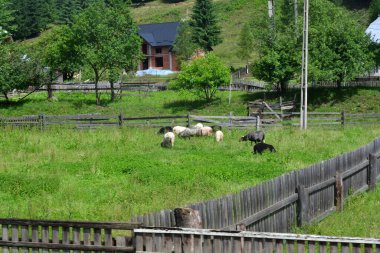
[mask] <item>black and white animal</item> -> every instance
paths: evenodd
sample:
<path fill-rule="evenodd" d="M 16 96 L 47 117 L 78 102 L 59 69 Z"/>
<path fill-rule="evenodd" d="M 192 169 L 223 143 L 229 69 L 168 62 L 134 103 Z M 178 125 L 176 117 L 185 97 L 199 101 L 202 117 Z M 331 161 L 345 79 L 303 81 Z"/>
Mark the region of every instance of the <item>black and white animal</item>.
<path fill-rule="evenodd" d="M 173 132 L 173 128 L 170 126 L 164 126 L 166 127 L 161 127 L 158 132 L 158 134 L 164 134 L 168 132 Z"/>
<path fill-rule="evenodd" d="M 167 132 L 164 136 L 163 141 L 161 143 L 161 147 L 168 148 L 172 148 L 174 145 L 175 136 L 173 132 Z"/>
<path fill-rule="evenodd" d="M 253 153 L 256 154 L 258 153 L 261 154 L 266 150 L 270 151 L 271 152 L 276 152 L 275 147 L 274 149 L 273 145 L 268 144 L 260 142 L 256 144 L 255 144 L 253 148 Z"/>
<path fill-rule="evenodd" d="M 256 143 L 260 142 L 264 142 L 265 140 L 265 135 L 263 131 L 253 131 L 251 132 L 250 132 L 244 136 L 243 135 L 240 139 L 240 141 L 251 141 L 251 145 L 254 141 Z"/>

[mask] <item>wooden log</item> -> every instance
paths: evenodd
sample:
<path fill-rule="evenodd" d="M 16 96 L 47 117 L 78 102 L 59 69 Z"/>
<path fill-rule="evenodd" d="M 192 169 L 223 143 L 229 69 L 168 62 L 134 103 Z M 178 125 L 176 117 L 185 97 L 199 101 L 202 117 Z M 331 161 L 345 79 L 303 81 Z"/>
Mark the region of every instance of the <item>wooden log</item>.
<path fill-rule="evenodd" d="M 174 210 L 174 215 L 175 219 L 176 227 L 197 228 L 202 228 L 202 221 L 198 210 L 196 210 L 189 208 L 177 208 L 175 209 Z"/>

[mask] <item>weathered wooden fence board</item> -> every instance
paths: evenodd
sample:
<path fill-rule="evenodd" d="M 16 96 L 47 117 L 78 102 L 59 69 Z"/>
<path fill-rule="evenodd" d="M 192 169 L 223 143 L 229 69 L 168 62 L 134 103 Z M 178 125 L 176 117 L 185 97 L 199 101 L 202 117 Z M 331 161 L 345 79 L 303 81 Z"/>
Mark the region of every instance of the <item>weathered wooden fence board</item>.
<path fill-rule="evenodd" d="M 156 253 L 162 252 L 183 253 L 199 252 L 210 253 L 217 253 L 224 252 L 228 253 L 241 252 L 284 253 L 284 250 L 289 253 L 293 253 L 295 250 L 299 253 L 310 252 L 308 253 L 319 252 L 338 252 L 339 247 L 344 252 L 348 252 L 351 247 L 355 253 L 363 244 L 366 252 L 371 252 L 372 248 L 380 248 L 380 239 L 368 238 L 340 237 L 292 234 L 267 233 L 251 232 L 247 231 L 237 232 L 220 231 L 200 229 L 167 229 L 163 230 L 158 228 L 139 228 L 134 230 L 136 237 L 136 252 L 140 253 L 145 252 L 151 252 L 152 247 Z M 170 245 L 169 249 L 166 245 Z M 164 245 L 162 241 L 166 242 Z"/>
<path fill-rule="evenodd" d="M 125 236 L 114 237 L 112 231 L 115 230 L 127 230 L 131 232 L 133 228 L 140 227 L 140 223 L 95 222 L 63 221 L 41 220 L 16 219 L 0 219 L 1 232 L 0 241 L 0 247 L 2 247 L 2 252 L 9 252 L 10 248 L 13 253 L 18 252 L 26 253 L 30 250 L 33 252 L 41 252 L 46 253 L 51 251 L 54 252 L 70 252 L 110 251 L 117 252 L 135 252 L 133 245 L 127 245 L 127 240 Z M 91 236 L 93 230 L 93 240 Z"/>

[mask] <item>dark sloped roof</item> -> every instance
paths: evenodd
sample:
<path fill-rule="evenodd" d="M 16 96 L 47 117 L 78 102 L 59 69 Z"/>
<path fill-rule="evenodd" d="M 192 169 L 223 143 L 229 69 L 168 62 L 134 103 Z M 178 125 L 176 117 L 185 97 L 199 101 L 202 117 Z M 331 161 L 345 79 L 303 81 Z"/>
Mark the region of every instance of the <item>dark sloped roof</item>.
<path fill-rule="evenodd" d="M 179 25 L 179 22 L 169 22 L 171 23 L 167 23 L 147 24 L 139 25 L 139 35 L 152 46 L 172 46 L 175 40 L 177 33 L 177 29 Z"/>

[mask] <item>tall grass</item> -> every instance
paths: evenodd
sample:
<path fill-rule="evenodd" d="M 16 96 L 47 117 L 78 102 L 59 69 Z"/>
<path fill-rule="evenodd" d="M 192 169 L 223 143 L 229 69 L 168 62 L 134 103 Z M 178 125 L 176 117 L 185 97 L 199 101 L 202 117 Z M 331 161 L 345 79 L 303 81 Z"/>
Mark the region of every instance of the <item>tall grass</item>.
<path fill-rule="evenodd" d="M 86 94 L 79 92 L 56 92 L 55 95 L 59 101 L 47 101 L 45 92 L 38 93 L 30 95 L 27 99 L 17 103 L 17 97 L 14 97 L 12 103 L 8 105 L 0 101 L 0 116 L 32 115 L 45 114 L 65 114 L 98 113 L 106 115 L 116 115 L 120 113 L 130 117 L 141 116 L 176 115 L 185 115 L 189 112 L 196 115 L 228 115 L 231 111 L 235 115 L 247 115 L 247 102 L 262 99 L 270 103 L 279 103 L 280 99 L 280 95 L 274 92 L 270 92 L 260 91 L 251 93 L 236 91 L 232 92 L 231 101 L 229 105 L 229 92 L 217 92 L 217 99 L 210 103 L 205 102 L 191 93 L 187 92 L 177 92 L 169 90 L 161 92 L 150 92 L 146 94 L 149 96 L 127 96 L 112 102 L 109 101 L 110 97 L 109 94 L 102 94 L 102 106 L 97 106 L 95 102 L 95 95 L 92 93 Z M 380 95 L 380 89 L 370 88 L 313 89 L 309 89 L 308 107 L 310 111 L 337 111 L 335 112 L 345 111 L 349 113 L 359 112 L 363 113 L 380 111 L 380 103 L 377 102 Z M 292 90 L 282 96 L 283 101 L 295 99 L 299 105 L 299 90 Z M 136 95 L 136 92 L 125 92 L 123 94 Z"/>
<path fill-rule="evenodd" d="M 334 156 L 366 144 L 380 134 L 379 127 L 350 127 L 345 129 L 337 128 L 312 128 L 302 133 L 295 128 L 267 129 L 267 143 L 273 144 L 278 152 L 273 154 L 253 155 L 250 143 L 238 141 L 240 135 L 245 134 L 244 130 L 225 130 L 225 141 L 217 144 L 212 137 L 194 138 L 188 140 L 176 139 L 174 149 L 162 149 L 159 144 L 163 136 L 157 135 L 155 129 L 136 128 L 84 130 L 76 130 L 55 128 L 42 131 L 35 129 L 2 129 L 0 136 L 0 217 L 95 220 L 128 220 L 131 216 L 164 208 L 173 208 L 192 202 L 200 201 L 235 192 L 284 173 Z"/>
<path fill-rule="evenodd" d="M 380 238 L 380 194 L 380 184 L 374 192 L 366 192 L 348 199 L 345 204 L 343 212 L 337 212 L 327 218 L 321 222 L 296 229 L 296 232 L 301 233 L 327 235 L 346 236 Z"/>

